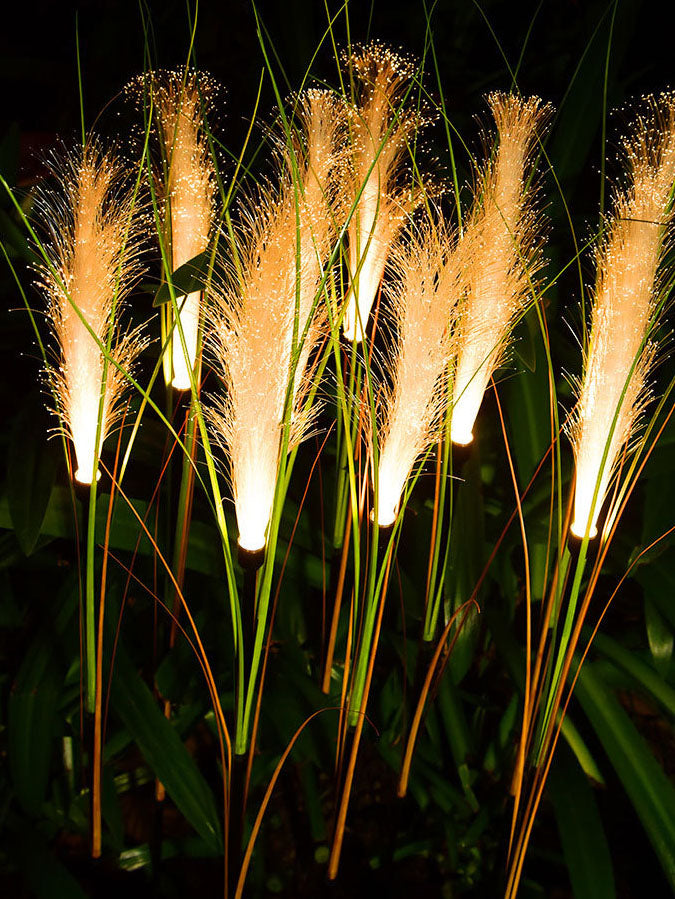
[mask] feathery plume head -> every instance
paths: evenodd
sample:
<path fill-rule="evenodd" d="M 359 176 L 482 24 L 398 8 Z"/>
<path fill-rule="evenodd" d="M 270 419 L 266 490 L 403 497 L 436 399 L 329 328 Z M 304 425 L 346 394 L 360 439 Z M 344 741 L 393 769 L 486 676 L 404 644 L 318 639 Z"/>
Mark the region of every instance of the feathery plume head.
<path fill-rule="evenodd" d="M 84 483 L 92 483 L 103 441 L 116 420 L 126 379 L 118 367 L 127 370 L 144 345 L 139 330 L 121 332 L 118 325 L 120 307 L 140 274 L 139 253 L 145 233 L 145 217 L 139 213 L 138 201 L 127 181 L 125 164 L 110 151 L 103 150 L 96 140 L 91 140 L 84 149 L 53 160 L 51 166 L 57 181 L 56 190 L 40 193 L 37 206 L 39 223 L 48 234 L 44 247 L 50 263 L 38 265 L 39 285 L 47 301 L 47 310 L 59 347 L 57 364 L 48 370 L 63 429 L 72 440 L 77 464 L 75 478 Z M 107 348 L 110 344 L 110 357 L 104 383 L 105 359 L 98 342 Z M 101 398 L 102 410 L 100 434 L 96 441 Z"/>
<path fill-rule="evenodd" d="M 166 202 L 165 222 L 170 235 L 171 261 L 173 271 L 205 251 L 208 246 L 214 221 L 216 184 L 214 164 L 205 130 L 204 114 L 209 108 L 215 85 L 205 76 L 191 70 L 154 72 L 151 77 L 161 141 L 164 149 L 165 169 L 163 180 L 163 191 Z M 200 320 L 200 291 L 178 299 L 180 328 L 176 322 L 172 336 L 173 387 L 178 390 L 190 389 L 192 372 L 196 361 Z"/>
<path fill-rule="evenodd" d="M 406 99 L 415 73 L 413 62 L 378 43 L 372 43 L 345 58 L 356 80 L 356 102 L 350 113 L 351 170 L 350 198 L 355 208 L 348 226 L 349 262 L 351 285 L 345 300 L 343 331 L 346 339 L 357 342 L 362 340 L 369 315 L 382 279 L 389 251 L 408 214 L 414 210 L 424 196 L 425 184 L 412 185 L 403 170 L 412 135 L 423 123 L 423 118 Z"/>
<path fill-rule="evenodd" d="M 542 263 L 539 249 L 541 241 L 541 221 L 533 206 L 534 190 L 529 184 L 533 152 L 542 133 L 550 108 L 535 97 L 524 100 L 515 95 L 496 93 L 489 96 L 489 104 L 496 124 L 497 144 L 493 154 L 478 176 L 478 188 L 463 240 L 467 259 L 467 296 L 460 327 L 459 354 L 455 373 L 451 436 L 454 443 L 464 445 L 472 441 L 474 423 L 489 379 L 503 359 L 514 320 L 525 307 L 532 289 L 533 280 Z"/>
<path fill-rule="evenodd" d="M 454 246 L 447 227 L 439 216 L 436 220 L 426 219 L 396 244 L 392 257 L 394 277 L 388 287 L 397 333 L 389 362 L 391 386 L 385 389 L 380 406 L 381 426 L 380 435 L 381 447 L 378 470 L 377 522 L 383 527 L 393 523 L 397 514 L 401 495 L 416 460 L 438 436 L 449 395 L 447 379 L 448 369 L 456 351 L 456 311 L 461 292 L 461 270 L 460 253 Z"/>
<path fill-rule="evenodd" d="M 326 314 L 320 287 L 336 230 L 331 205 L 336 196 L 335 165 L 339 155 L 340 101 L 329 91 L 308 91 L 298 99 L 297 130 L 288 147 L 277 187 L 261 186 L 241 205 L 241 220 L 235 232 L 232 256 L 238 263 L 226 266 L 222 279 L 211 288 L 208 344 L 215 366 L 225 385 L 226 393 L 208 412 L 215 436 L 228 455 L 241 546 L 252 551 L 264 547 L 271 514 L 281 450 L 282 426 L 290 402 L 290 446 L 301 440 L 313 416 L 306 402 L 311 373 L 310 352 L 326 330 Z"/>
<path fill-rule="evenodd" d="M 596 280 L 592 305 L 590 338 L 584 361 L 583 377 L 577 389 L 578 401 L 570 431 L 576 460 L 576 484 L 572 532 L 580 537 L 597 535 L 597 520 L 623 448 L 635 432 L 647 397 L 646 384 L 657 346 L 651 335 L 658 322 L 659 296 L 664 277 L 663 266 L 668 225 L 673 221 L 672 192 L 675 181 L 675 95 L 665 94 L 657 99 L 647 98 L 644 112 L 638 116 L 624 145 L 628 183 L 614 193 L 612 213 L 605 222 L 604 234 L 596 253 Z"/>

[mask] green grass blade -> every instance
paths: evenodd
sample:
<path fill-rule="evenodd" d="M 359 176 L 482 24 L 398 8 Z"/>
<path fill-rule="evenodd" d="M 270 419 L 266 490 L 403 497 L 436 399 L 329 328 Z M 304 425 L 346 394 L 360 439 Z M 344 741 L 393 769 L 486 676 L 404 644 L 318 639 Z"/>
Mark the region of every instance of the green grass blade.
<path fill-rule="evenodd" d="M 675 890 L 675 788 L 658 763 L 646 743 L 617 699 L 604 685 L 591 666 L 585 665 L 582 669 L 576 686 L 575 693 L 624 787 L 660 861 L 664 873 L 671 886 Z"/>

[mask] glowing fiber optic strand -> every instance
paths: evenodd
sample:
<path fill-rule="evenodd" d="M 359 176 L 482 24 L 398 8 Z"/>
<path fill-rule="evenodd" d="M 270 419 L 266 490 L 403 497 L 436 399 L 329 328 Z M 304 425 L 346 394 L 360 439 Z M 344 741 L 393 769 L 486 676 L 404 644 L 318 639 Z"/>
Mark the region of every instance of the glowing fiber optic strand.
<path fill-rule="evenodd" d="M 127 371 L 146 343 L 139 329 L 122 331 L 117 323 L 121 307 L 141 272 L 139 257 L 146 221 L 138 213 L 136 197 L 128 184 L 125 164 L 93 139 L 84 150 L 53 159 L 52 168 L 57 183 L 54 191 L 44 191 L 38 196 L 37 213 L 40 226 L 48 233 L 44 248 L 51 265 L 38 265 L 39 285 L 47 301 L 47 311 L 58 346 L 57 364 L 47 371 L 59 403 L 57 411 L 64 431 L 73 443 L 76 461 L 75 479 L 89 485 L 96 474 L 101 445 L 118 418 L 126 378 L 120 369 Z M 110 347 L 110 360 L 104 377 L 105 359 L 100 347 Z M 99 428 L 99 407 L 102 400 L 102 414 Z"/>
<path fill-rule="evenodd" d="M 598 517 L 622 451 L 636 431 L 648 396 L 647 380 L 656 355 L 657 344 L 653 337 L 661 306 L 661 289 L 664 283 L 663 259 L 667 248 L 667 229 L 673 218 L 672 194 L 675 177 L 675 96 L 666 93 L 657 99 L 649 98 L 624 146 L 627 173 L 625 186 L 615 191 L 612 214 L 607 219 L 596 259 L 596 282 L 592 305 L 590 337 L 581 380 L 577 387 L 578 401 L 571 430 L 576 464 L 576 481 L 572 533 L 581 538 L 596 536 Z"/>
<path fill-rule="evenodd" d="M 350 287 L 345 298 L 343 332 L 346 339 L 353 342 L 362 342 L 367 322 L 381 282 L 390 249 L 406 218 L 423 199 L 425 187 L 419 184 L 413 188 L 411 177 L 404 177 L 406 158 L 410 159 L 410 145 L 424 121 L 408 100 L 415 69 L 411 61 L 377 43 L 372 43 L 345 59 L 356 80 L 356 104 L 350 112 L 351 177 L 350 192 L 355 207 L 348 226 Z"/>
<path fill-rule="evenodd" d="M 407 240 L 400 240 L 389 262 L 395 275 L 387 287 L 397 333 L 389 360 L 391 386 L 385 389 L 378 411 L 381 418 L 377 500 L 377 519 L 380 526 L 392 525 L 396 517 L 401 495 L 415 462 L 423 452 L 441 436 L 444 414 L 449 403 L 448 374 L 450 365 L 455 355 L 457 334 L 455 326 L 462 287 L 462 273 L 460 256 L 442 219 L 427 219 L 411 230 Z"/>
<path fill-rule="evenodd" d="M 289 449 L 301 442 L 317 410 L 306 408 L 305 400 L 312 381 L 311 351 L 326 330 L 327 314 L 320 285 L 324 277 L 323 265 L 330 255 L 336 231 L 334 205 L 339 203 L 341 136 L 344 120 L 342 102 L 329 91 L 308 91 L 298 100 L 299 144 L 290 150 L 297 162 L 297 181 L 288 157 L 282 163 L 279 187 L 261 186 L 241 206 L 240 224 L 227 239 L 232 254 L 224 264 L 224 275 L 210 290 L 208 342 L 215 367 L 226 388 L 223 396 L 216 398 L 208 412 L 216 439 L 227 454 L 241 547 L 253 553 L 265 546 L 275 492 L 285 408 L 290 389 L 291 414 Z"/>
<path fill-rule="evenodd" d="M 459 350 L 454 380 L 451 438 L 455 444 L 466 445 L 472 442 L 474 423 L 491 376 L 504 358 L 514 321 L 526 307 L 532 292 L 533 280 L 541 266 L 542 223 L 535 206 L 535 191 L 531 183 L 532 157 L 550 109 L 535 97 L 526 100 L 514 95 L 495 93 L 488 98 L 497 131 L 497 143 L 491 158 L 479 174 L 475 201 L 467 223 L 463 240 L 465 244 L 467 296 L 460 324 Z"/>
<path fill-rule="evenodd" d="M 167 204 L 166 217 L 170 239 L 173 272 L 207 250 L 214 222 L 216 182 L 214 165 L 204 127 L 204 113 L 216 88 L 214 83 L 204 76 L 195 72 L 174 71 L 154 73 L 152 77 L 156 107 L 166 159 L 164 192 Z M 196 361 L 201 315 L 201 291 L 196 291 L 178 299 L 179 323 L 174 326 L 171 349 L 173 374 L 172 386 L 178 390 L 189 390 Z"/>

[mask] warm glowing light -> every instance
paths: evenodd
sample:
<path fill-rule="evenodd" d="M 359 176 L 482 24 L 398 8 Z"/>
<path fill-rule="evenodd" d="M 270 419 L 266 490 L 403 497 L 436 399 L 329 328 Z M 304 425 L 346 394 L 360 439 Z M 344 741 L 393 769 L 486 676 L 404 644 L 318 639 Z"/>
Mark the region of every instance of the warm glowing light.
<path fill-rule="evenodd" d="M 415 70 L 410 61 L 377 43 L 372 43 L 363 49 L 354 53 L 346 61 L 357 82 L 357 102 L 350 119 L 350 139 L 352 158 L 350 185 L 350 200 L 356 205 L 348 226 L 350 287 L 345 298 L 345 310 L 342 322 L 344 338 L 357 343 L 363 340 L 370 313 L 380 286 L 391 247 L 407 216 L 423 199 L 424 189 L 414 189 L 401 178 L 402 165 L 408 152 L 409 138 L 423 123 L 420 117 L 404 100 Z"/>
<path fill-rule="evenodd" d="M 176 323 L 172 337 L 172 359 L 174 374 L 172 385 L 175 390 L 189 390 L 191 386 L 190 374 L 194 371 L 198 343 L 201 300 L 201 292 L 196 292 L 188 295 L 183 302 L 179 301 L 180 310 L 179 315 L 183 333 L 182 339 Z M 182 344 L 185 340 L 185 350 Z"/>
<path fill-rule="evenodd" d="M 382 484 L 378 492 L 377 521 L 379 527 L 384 528 L 392 526 L 396 520 L 398 514 L 400 494 L 386 496 L 384 486 Z"/>
<path fill-rule="evenodd" d="M 86 469 L 78 468 L 74 473 L 74 480 L 84 485 L 90 485 L 92 482 L 93 463 L 92 468 Z M 96 481 L 98 482 L 101 477 L 100 469 L 97 468 L 96 473 Z"/>
<path fill-rule="evenodd" d="M 64 430 L 73 441 L 78 479 L 90 483 L 104 439 L 115 422 L 126 380 L 122 370 L 127 370 L 144 345 L 139 330 L 120 333 L 116 323 L 120 307 L 140 273 L 139 256 L 145 223 L 138 211 L 138 202 L 122 164 L 91 140 L 82 152 L 53 163 L 59 186 L 54 193 L 44 193 L 38 198 L 37 212 L 53 237 L 46 249 L 52 266 L 39 268 L 41 284 L 48 301 L 48 313 L 60 349 L 58 366 L 50 367 L 48 374 L 58 401 L 58 411 Z M 110 346 L 110 359 L 104 381 L 105 361 L 99 345 Z M 98 445 L 95 440 L 101 411 L 100 439 Z"/>
<path fill-rule="evenodd" d="M 215 88 L 210 80 L 194 72 L 175 71 L 154 73 L 155 96 L 167 163 L 165 191 L 171 239 L 172 266 L 174 271 L 207 249 L 214 219 L 216 183 L 213 161 L 204 128 L 203 113 Z M 201 291 L 178 299 L 180 328 L 176 322 L 172 336 L 173 387 L 177 390 L 188 390 L 191 386 L 191 373 L 195 370 L 201 313 Z"/>
<path fill-rule="evenodd" d="M 570 526 L 570 530 L 573 535 L 579 539 L 584 539 L 588 528 L 588 522 L 577 523 L 576 519 Z M 593 539 L 597 536 L 598 530 L 596 526 L 592 526 L 588 534 L 588 540 Z"/>
<path fill-rule="evenodd" d="M 659 268 L 664 256 L 664 242 L 667 224 L 672 220 L 671 198 L 675 174 L 675 97 L 665 94 L 658 100 L 647 100 L 647 114 L 639 117 L 625 146 L 628 173 L 627 186 L 615 192 L 612 214 L 605 224 L 603 240 L 597 252 L 597 274 L 592 306 L 590 336 L 571 432 L 576 464 L 576 484 L 574 504 L 574 533 L 597 532 L 597 521 L 625 446 L 636 431 L 646 399 L 646 383 L 656 348 L 649 337 L 657 321 L 657 300 L 663 275 Z"/>
<path fill-rule="evenodd" d="M 406 241 L 402 240 L 394 250 L 393 269 L 398 275 L 388 287 L 396 323 L 396 337 L 387 380 L 393 385 L 385 391 L 378 410 L 381 417 L 381 442 L 378 472 L 377 518 L 380 525 L 387 526 L 395 520 L 402 492 L 416 460 L 439 435 L 439 426 L 448 402 L 447 371 L 456 350 L 455 310 L 461 294 L 461 268 L 460 257 L 442 221 L 425 221 Z"/>
<path fill-rule="evenodd" d="M 471 443 L 473 427 L 492 374 L 503 359 L 514 320 L 525 307 L 531 294 L 533 279 L 542 262 L 538 247 L 540 240 L 540 224 L 532 206 L 533 189 L 530 183 L 531 158 L 548 111 L 538 98 L 523 99 L 514 95 L 494 94 L 488 99 L 497 126 L 498 146 L 479 175 L 475 201 L 465 231 L 467 296 L 460 325 L 459 351 L 453 385 L 454 402 L 451 425 L 452 441 L 461 444 Z"/>
<path fill-rule="evenodd" d="M 269 515 L 262 514 L 257 521 L 253 516 L 249 516 L 250 520 L 242 521 L 241 525 L 246 529 L 240 532 L 238 539 L 238 543 L 240 547 L 248 552 L 258 552 L 266 547 L 266 530 L 269 519 Z"/>
<path fill-rule="evenodd" d="M 359 294 L 359 289 L 356 287 L 351 287 L 347 297 L 347 303 L 343 320 L 343 333 L 346 340 L 350 342 L 360 344 L 363 340 L 365 335 L 357 307 L 357 302 L 354 296 Z M 370 305 L 367 310 L 363 310 L 369 314 Z M 368 294 L 364 289 L 364 297 Z M 375 293 L 378 290 L 376 286 Z"/>
<path fill-rule="evenodd" d="M 298 353 L 298 365 L 291 385 L 292 403 L 290 446 L 298 445 L 312 421 L 314 409 L 305 407 L 313 373 L 310 358 L 311 351 L 327 332 L 327 312 L 320 286 L 324 273 L 323 266 L 331 253 L 343 197 L 339 197 L 337 163 L 344 124 L 341 101 L 328 91 L 308 91 L 297 100 L 301 138 L 287 153 L 294 152 L 297 165 L 291 165 L 288 158 L 280 159 L 280 184 L 277 191 L 261 184 L 255 194 L 242 201 L 241 213 L 245 226 L 233 231 L 234 247 L 224 246 L 224 252 L 238 260 L 238 268 L 224 266 L 224 276 L 210 287 L 206 346 L 227 391 L 208 412 L 215 438 L 227 452 L 241 546 L 251 550 L 261 549 L 271 515 L 281 451 L 282 426 L 294 349 L 294 334 L 308 333 Z M 294 172 L 300 177 L 300 185 L 293 182 Z"/>
<path fill-rule="evenodd" d="M 455 420 L 454 409 L 451 428 L 451 439 L 453 444 L 464 447 L 468 446 L 472 443 L 474 438 L 472 431 L 468 431 L 462 426 L 461 417 L 457 416 L 459 419 L 459 423 L 455 424 Z"/>

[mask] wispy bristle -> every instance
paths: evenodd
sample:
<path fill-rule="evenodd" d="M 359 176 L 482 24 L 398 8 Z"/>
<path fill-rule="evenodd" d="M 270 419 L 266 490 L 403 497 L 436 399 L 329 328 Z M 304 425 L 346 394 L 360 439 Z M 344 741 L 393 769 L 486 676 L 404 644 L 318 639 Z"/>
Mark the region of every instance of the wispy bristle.
<path fill-rule="evenodd" d="M 168 207 L 167 218 L 170 229 L 172 267 L 173 271 L 207 250 L 214 220 L 216 183 L 213 160 L 204 127 L 204 104 L 208 102 L 210 82 L 196 72 L 158 72 L 153 75 L 154 95 L 166 158 L 166 176 L 164 192 Z M 189 389 L 191 384 L 190 374 L 195 367 L 200 319 L 200 292 L 195 292 L 179 300 L 180 310 L 179 317 L 185 343 L 185 350 L 178 325 L 174 326 L 172 346 L 173 384 L 176 389 Z"/>
<path fill-rule="evenodd" d="M 357 81 L 357 103 L 350 118 L 350 135 L 352 159 L 351 199 L 356 205 L 348 227 L 350 277 L 352 282 L 344 304 L 343 331 L 348 340 L 361 342 L 369 315 L 382 279 L 389 251 L 408 214 L 419 204 L 423 195 L 422 184 L 414 188 L 402 176 L 403 164 L 411 152 L 409 146 L 413 133 L 423 122 L 406 98 L 415 69 L 411 62 L 379 44 L 373 43 L 351 57 L 349 61 Z"/>
<path fill-rule="evenodd" d="M 121 333 L 117 323 L 121 305 L 140 273 L 139 253 L 144 227 L 133 192 L 127 185 L 127 174 L 123 163 L 110 152 L 104 151 L 94 140 L 84 150 L 55 161 L 53 166 L 58 185 L 55 191 L 42 193 L 38 204 L 39 224 L 47 230 L 49 238 L 44 247 L 52 264 L 39 266 L 40 285 L 48 302 L 48 312 L 60 350 L 57 366 L 47 371 L 56 395 L 63 428 L 73 441 L 77 465 L 76 478 L 87 483 L 91 482 L 96 468 L 101 445 L 115 420 L 126 378 L 113 364 L 109 362 L 103 396 L 103 412 L 100 440 L 97 445 L 96 436 L 104 368 L 104 356 L 74 307 L 75 306 L 103 346 L 111 343 L 110 355 L 115 364 L 127 370 L 144 345 L 139 330 Z"/>
<path fill-rule="evenodd" d="M 489 104 L 497 126 L 497 147 L 478 178 L 478 189 L 463 240 L 468 261 L 467 296 L 461 327 L 460 347 L 454 383 L 454 401 L 451 432 L 453 441 L 460 444 L 472 442 L 474 423 L 489 379 L 503 358 L 514 320 L 525 306 L 531 293 L 533 279 L 541 265 L 541 225 L 532 204 L 533 190 L 528 185 L 532 155 L 549 109 L 537 98 L 523 99 L 516 96 L 496 93 L 490 96 Z"/>
<path fill-rule="evenodd" d="M 306 407 L 309 355 L 326 328 L 326 311 L 320 286 L 336 229 L 331 206 L 335 193 L 334 178 L 339 129 L 343 126 L 339 102 L 329 91 L 308 91 L 301 99 L 298 116 L 300 137 L 288 151 L 278 190 L 261 188 L 243 205 L 241 222 L 227 254 L 237 262 L 227 267 L 222 282 L 212 288 L 210 318 L 210 347 L 214 362 L 225 384 L 226 394 L 209 413 L 216 437 L 228 453 L 241 546 L 250 550 L 264 546 L 275 490 L 286 400 L 289 395 L 292 410 L 290 442 L 293 446 L 303 437 L 313 415 Z M 294 155 L 299 180 L 294 177 L 290 154 Z M 297 358 L 297 367 L 292 375 L 293 362 Z"/>
<path fill-rule="evenodd" d="M 458 251 L 454 249 L 447 229 L 442 220 L 427 221 L 414 230 L 407 241 L 399 241 L 392 259 L 397 274 L 388 287 L 397 327 L 397 335 L 390 362 L 392 385 L 385 391 L 380 407 L 381 422 L 377 509 L 378 524 L 386 526 L 394 521 L 405 484 L 416 460 L 437 437 L 449 396 L 447 380 L 448 367 L 456 351 L 456 312 L 462 285 L 462 268 Z"/>
<path fill-rule="evenodd" d="M 631 136 L 625 144 L 628 180 L 626 187 L 615 192 L 612 214 L 606 222 L 602 242 L 597 251 L 597 270 L 591 317 L 591 331 L 572 432 L 576 461 L 576 484 L 573 532 L 580 536 L 596 534 L 597 519 L 622 450 L 635 431 L 645 400 L 645 386 L 655 352 L 655 342 L 650 338 L 656 322 L 667 226 L 672 220 L 672 191 L 675 178 L 675 96 L 665 94 L 657 100 L 648 99 L 645 114 L 638 117 Z"/>

